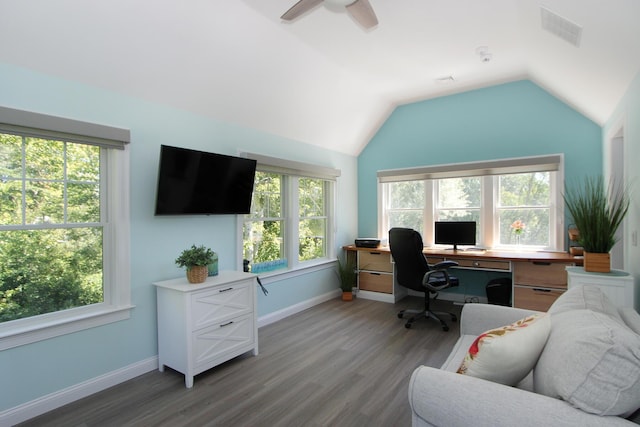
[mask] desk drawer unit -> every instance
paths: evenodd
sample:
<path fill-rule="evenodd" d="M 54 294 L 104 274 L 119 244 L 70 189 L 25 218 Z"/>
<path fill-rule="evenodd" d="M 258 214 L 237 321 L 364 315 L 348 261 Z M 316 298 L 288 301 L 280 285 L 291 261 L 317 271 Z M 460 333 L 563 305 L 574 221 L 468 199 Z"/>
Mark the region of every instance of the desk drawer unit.
<path fill-rule="evenodd" d="M 514 285 L 514 307 L 540 311 L 547 311 L 553 303 L 565 290 L 531 287 Z"/>
<path fill-rule="evenodd" d="M 566 267 L 572 264 L 557 262 L 559 263 L 541 262 L 529 262 L 524 261 L 513 263 L 513 285 L 514 283 L 513 303 L 514 307 L 543 311 L 547 311 L 553 303 L 567 288 L 567 280 Z"/>
<path fill-rule="evenodd" d="M 389 253 L 379 252 L 372 252 L 358 251 L 358 269 L 363 270 L 379 272 L 386 272 L 390 273 L 393 272 L 393 266 L 391 262 L 391 256 Z"/>
<path fill-rule="evenodd" d="M 393 293 L 393 275 L 374 272 L 359 272 L 359 289 L 369 291 L 385 293 L 389 294 Z"/>

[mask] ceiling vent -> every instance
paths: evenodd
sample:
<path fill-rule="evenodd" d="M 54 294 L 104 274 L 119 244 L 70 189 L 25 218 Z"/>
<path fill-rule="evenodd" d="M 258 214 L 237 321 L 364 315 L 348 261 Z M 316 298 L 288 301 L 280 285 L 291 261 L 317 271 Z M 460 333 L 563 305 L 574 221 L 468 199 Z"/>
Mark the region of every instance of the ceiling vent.
<path fill-rule="evenodd" d="M 567 19 L 541 6 L 541 18 L 542 28 L 577 47 L 579 46 L 582 32 L 582 27 Z"/>

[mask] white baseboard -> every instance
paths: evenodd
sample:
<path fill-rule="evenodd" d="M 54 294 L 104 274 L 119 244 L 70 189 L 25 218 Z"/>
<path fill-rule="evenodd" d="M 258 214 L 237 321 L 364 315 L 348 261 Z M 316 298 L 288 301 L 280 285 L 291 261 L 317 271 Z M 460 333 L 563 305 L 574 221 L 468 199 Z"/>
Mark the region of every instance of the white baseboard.
<path fill-rule="evenodd" d="M 10 409 L 0 412 L 0 426 L 11 426 L 43 414 L 50 411 L 118 384 L 136 377 L 158 368 L 158 357 L 154 356 L 117 370 L 69 387 L 50 394 Z"/>
<path fill-rule="evenodd" d="M 262 316 L 257 319 L 258 326 L 259 328 L 276 322 L 292 315 L 339 296 L 340 296 L 342 291 L 339 289 L 327 293 L 285 308 L 281 310 Z"/>

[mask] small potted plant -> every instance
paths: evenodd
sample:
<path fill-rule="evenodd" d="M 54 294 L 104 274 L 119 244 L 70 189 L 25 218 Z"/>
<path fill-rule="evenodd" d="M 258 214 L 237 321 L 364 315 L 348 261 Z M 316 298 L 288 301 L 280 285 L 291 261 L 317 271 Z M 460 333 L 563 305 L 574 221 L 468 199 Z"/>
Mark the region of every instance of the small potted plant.
<path fill-rule="evenodd" d="M 193 244 L 189 249 L 185 249 L 175 261 L 176 264 L 180 267 L 186 267 L 186 273 L 189 283 L 201 283 L 205 281 L 209 273 L 208 266 L 214 262 L 215 254 L 211 249 L 202 245 L 197 247 Z"/>
<path fill-rule="evenodd" d="M 342 296 L 343 301 L 351 301 L 353 298 L 353 287 L 356 286 L 357 273 L 356 266 L 354 262 L 348 260 L 344 262 L 339 259 L 337 260 L 338 264 L 337 273 L 339 277 L 340 283 L 340 287 L 343 291 Z"/>

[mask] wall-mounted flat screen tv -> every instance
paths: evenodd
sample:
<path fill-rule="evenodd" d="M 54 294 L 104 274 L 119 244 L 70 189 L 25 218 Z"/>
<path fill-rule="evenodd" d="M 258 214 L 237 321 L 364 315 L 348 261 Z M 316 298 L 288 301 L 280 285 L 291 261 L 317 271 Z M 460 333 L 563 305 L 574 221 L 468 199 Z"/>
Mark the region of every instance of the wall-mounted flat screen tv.
<path fill-rule="evenodd" d="M 249 159 L 188 149 L 161 145 L 155 213 L 155 215 L 224 214 L 248 214 L 250 210 L 257 161 Z"/>
<path fill-rule="evenodd" d="M 453 250 L 457 250 L 458 245 L 476 245 L 476 221 L 436 221 L 434 225 L 434 240 L 435 244 L 453 245 Z"/>

